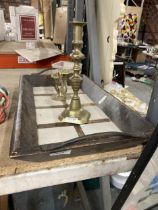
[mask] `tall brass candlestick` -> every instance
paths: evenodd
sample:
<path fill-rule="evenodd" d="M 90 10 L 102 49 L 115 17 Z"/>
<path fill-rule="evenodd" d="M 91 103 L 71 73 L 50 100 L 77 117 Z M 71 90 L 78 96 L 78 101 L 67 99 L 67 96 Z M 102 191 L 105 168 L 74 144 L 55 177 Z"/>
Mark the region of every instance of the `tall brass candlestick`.
<path fill-rule="evenodd" d="M 88 123 L 90 117 L 90 113 L 86 110 L 83 109 L 81 105 L 80 98 L 78 94 L 81 85 L 82 77 L 80 76 L 81 66 L 81 60 L 85 59 L 84 58 L 84 54 L 81 51 L 81 50 L 83 43 L 82 39 L 83 33 L 83 26 L 86 24 L 83 22 L 73 21 L 73 44 L 74 48 L 72 52 L 71 57 L 74 62 L 73 75 L 71 79 L 71 83 L 73 91 L 73 96 L 70 104 L 69 107 L 64 110 L 59 117 L 59 120 L 66 122 L 77 124 L 83 124 Z"/>

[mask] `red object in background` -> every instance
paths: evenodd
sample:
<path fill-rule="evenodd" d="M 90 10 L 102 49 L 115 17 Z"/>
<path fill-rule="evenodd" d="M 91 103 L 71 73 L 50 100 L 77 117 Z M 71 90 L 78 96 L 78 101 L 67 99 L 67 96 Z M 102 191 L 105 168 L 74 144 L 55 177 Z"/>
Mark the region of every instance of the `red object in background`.
<path fill-rule="evenodd" d="M 41 60 L 42 61 L 38 61 L 35 63 L 18 63 L 18 56 L 20 56 L 20 55 L 13 53 L 15 54 L 0 54 L 0 68 L 5 68 L 3 69 L 11 68 L 15 69 L 13 68 L 50 68 L 52 63 L 54 63 L 60 61 L 71 61 L 71 60 L 70 56 L 66 55 L 58 55 L 54 57 L 49 58 Z"/>
<path fill-rule="evenodd" d="M 6 113 L 3 107 L 0 107 L 0 124 L 4 122 L 6 118 Z"/>
<path fill-rule="evenodd" d="M 18 56 L 20 55 L 13 53 L 15 54 L 0 54 L 0 68 L 7 69 L 8 67 L 8 69 L 12 68 L 14 72 L 14 68 L 46 68 L 50 68 L 52 63 L 55 63 L 61 61 L 71 61 L 71 60 L 70 56 L 64 55 L 60 55 L 50 58 L 39 61 L 35 63 L 18 63 Z M 0 106 L 0 123 L 3 123 L 6 119 L 6 111 L 9 106 L 9 100 L 8 96 L 5 95 L 0 92 L 0 98 L 1 98 L 3 94 L 4 98 L 5 96 L 6 102 L 5 106 Z"/>
<path fill-rule="evenodd" d="M 21 36 L 21 40 L 36 40 L 37 38 L 36 29 L 37 31 L 36 26 L 36 16 L 31 16 L 21 15 L 20 17 L 19 15 L 20 21 L 20 28 Z"/>
<path fill-rule="evenodd" d="M 4 122 L 6 119 L 6 115 L 7 117 L 6 112 L 9 106 L 10 102 L 9 101 L 9 97 L 4 94 L 0 92 L 0 101 L 4 96 L 5 100 L 4 105 L 0 105 L 0 124 Z"/>

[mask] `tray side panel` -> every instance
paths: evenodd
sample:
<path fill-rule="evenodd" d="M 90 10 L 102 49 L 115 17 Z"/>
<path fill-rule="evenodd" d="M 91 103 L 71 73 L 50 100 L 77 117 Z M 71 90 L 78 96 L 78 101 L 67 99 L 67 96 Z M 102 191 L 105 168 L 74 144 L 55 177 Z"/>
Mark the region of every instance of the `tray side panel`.
<path fill-rule="evenodd" d="M 85 93 L 103 110 L 112 121 L 116 124 L 118 128 L 124 132 L 128 133 L 141 134 L 153 130 L 153 126 L 147 119 L 142 117 L 138 114 L 126 106 L 117 99 L 107 92 L 98 86 L 86 76 L 83 76 L 82 88 Z"/>

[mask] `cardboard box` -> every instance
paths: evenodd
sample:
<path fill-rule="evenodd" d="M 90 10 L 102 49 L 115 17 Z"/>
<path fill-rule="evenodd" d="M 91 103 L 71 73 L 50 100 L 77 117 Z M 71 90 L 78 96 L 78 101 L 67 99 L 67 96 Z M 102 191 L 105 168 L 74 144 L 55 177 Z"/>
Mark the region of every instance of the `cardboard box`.
<path fill-rule="evenodd" d="M 59 44 L 64 44 L 65 42 L 66 33 L 67 29 L 67 7 L 63 6 L 64 7 L 60 7 L 56 9 L 56 17 L 55 21 L 54 36 L 54 40 L 53 38 L 54 43 Z"/>
<path fill-rule="evenodd" d="M 37 41 L 39 38 L 38 18 L 38 10 L 31 6 L 22 6 L 22 5 L 16 8 L 16 20 L 18 36 L 18 41 L 26 41 L 24 42 L 31 41 Z"/>
<path fill-rule="evenodd" d="M 12 39 L 16 41 L 17 41 L 17 34 L 16 19 L 16 7 L 12 6 L 9 6 L 10 19 L 11 23 L 12 33 L 14 38 Z"/>
<path fill-rule="evenodd" d="M 38 10 L 31 6 L 27 6 L 21 5 L 18 7 L 10 6 L 9 8 L 11 24 L 12 28 L 12 33 L 16 34 L 15 35 L 15 40 L 18 41 L 26 41 L 24 42 L 31 41 L 36 41 L 39 39 L 39 35 L 38 18 Z"/>
<path fill-rule="evenodd" d="M 16 14 L 16 7 L 14 6 L 9 6 L 9 10 L 10 16 L 14 16 L 15 18 Z"/>

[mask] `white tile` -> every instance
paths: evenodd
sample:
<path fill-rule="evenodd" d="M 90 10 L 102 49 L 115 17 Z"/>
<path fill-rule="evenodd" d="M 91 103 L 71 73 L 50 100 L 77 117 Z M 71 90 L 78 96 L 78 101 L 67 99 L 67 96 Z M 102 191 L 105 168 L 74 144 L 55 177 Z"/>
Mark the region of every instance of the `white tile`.
<path fill-rule="evenodd" d="M 100 123 L 88 124 L 81 125 L 81 127 L 85 135 L 93 134 L 96 133 L 109 132 L 113 131 L 118 132 L 120 132 L 120 130 L 114 123 L 110 122 L 104 122 Z"/>
<path fill-rule="evenodd" d="M 59 115 L 61 114 L 64 109 L 65 108 L 45 108 L 41 109 L 36 109 L 36 117 L 38 126 L 40 124 L 48 124 L 52 123 L 61 122 L 58 119 Z M 99 107 L 95 106 L 86 106 L 83 108 L 90 112 L 91 115 L 90 120 L 109 119 L 108 118 L 107 116 Z"/>
<path fill-rule="evenodd" d="M 47 94 L 51 94 L 56 93 L 55 88 L 52 86 L 48 86 L 50 87 L 33 87 L 33 91 L 34 95 Z"/>
<path fill-rule="evenodd" d="M 36 109 L 36 120 L 38 125 L 41 124 L 48 124 L 52 123 L 61 122 L 58 119 L 59 115 L 61 114 L 64 109 L 65 108 L 49 108 L 47 109 Z"/>
<path fill-rule="evenodd" d="M 83 108 L 90 112 L 91 116 L 90 115 L 90 120 L 95 120 L 106 119 L 110 119 L 108 117 L 99 107 L 95 106 L 86 106 Z"/>
<path fill-rule="evenodd" d="M 71 86 L 67 86 L 67 93 L 73 93 L 72 87 Z M 84 92 L 80 89 L 79 92 L 79 94 Z"/>
<path fill-rule="evenodd" d="M 79 94 L 81 102 L 81 104 L 82 104 L 85 105 L 83 104 L 95 103 L 85 94 Z"/>
<path fill-rule="evenodd" d="M 38 129 L 38 145 L 43 145 L 53 143 L 58 143 L 67 141 L 72 139 L 78 137 L 78 135 L 74 127 L 72 126 L 69 126 L 65 127 L 58 127 L 52 128 Z"/>
<path fill-rule="evenodd" d="M 51 96 L 34 96 L 35 103 L 35 107 L 43 107 L 56 106 L 63 105 L 63 103 L 64 102 L 60 101 L 53 100 L 53 96 L 49 95 Z"/>
<path fill-rule="evenodd" d="M 36 107 L 42 107 L 57 106 L 65 104 L 61 101 L 53 100 L 53 96 L 49 95 L 51 96 L 45 95 L 47 96 L 34 96 L 35 104 Z M 82 105 L 92 103 L 94 102 L 85 94 L 79 94 L 80 96 L 81 104 L 84 104 Z M 70 104 L 71 100 L 72 99 L 69 99 L 65 102 L 68 104 Z"/>
<path fill-rule="evenodd" d="M 80 100 L 82 105 L 93 103 L 95 103 L 85 94 L 83 94 L 79 93 Z M 71 100 L 71 98 L 67 100 L 67 103 L 70 104 Z"/>
<path fill-rule="evenodd" d="M 33 91 L 34 95 L 47 94 L 56 94 L 56 91 L 54 87 L 52 86 L 48 86 L 50 87 L 33 87 Z M 73 93 L 72 87 L 71 86 L 67 86 L 67 93 Z M 83 92 L 80 88 L 79 93 L 83 93 Z"/>

